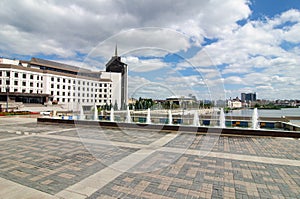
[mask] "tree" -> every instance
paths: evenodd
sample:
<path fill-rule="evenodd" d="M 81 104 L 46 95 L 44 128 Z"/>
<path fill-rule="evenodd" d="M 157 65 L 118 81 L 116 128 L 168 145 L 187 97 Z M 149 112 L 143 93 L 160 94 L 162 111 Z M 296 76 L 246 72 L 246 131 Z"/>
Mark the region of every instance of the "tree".
<path fill-rule="evenodd" d="M 114 110 L 118 110 L 118 107 L 117 100 L 115 100 L 114 107 L 113 108 Z"/>

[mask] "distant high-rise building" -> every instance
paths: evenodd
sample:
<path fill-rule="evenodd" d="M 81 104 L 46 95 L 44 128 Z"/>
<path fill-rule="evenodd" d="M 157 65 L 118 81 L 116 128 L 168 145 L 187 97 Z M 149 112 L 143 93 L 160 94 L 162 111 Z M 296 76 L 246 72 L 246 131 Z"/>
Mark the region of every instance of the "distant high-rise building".
<path fill-rule="evenodd" d="M 241 101 L 243 102 L 256 101 L 256 93 L 241 93 Z"/>

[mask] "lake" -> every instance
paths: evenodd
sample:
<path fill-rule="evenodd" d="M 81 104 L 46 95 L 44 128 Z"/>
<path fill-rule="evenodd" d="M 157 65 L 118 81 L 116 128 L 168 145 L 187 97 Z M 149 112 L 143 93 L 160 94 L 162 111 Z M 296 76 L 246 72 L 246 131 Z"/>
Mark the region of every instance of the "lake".
<path fill-rule="evenodd" d="M 258 109 L 258 115 L 264 117 L 274 117 L 291 116 L 300 116 L 300 108 L 285 108 L 278 110 L 262 109 Z M 253 110 L 251 109 L 242 109 L 240 110 L 234 110 L 226 114 L 228 116 L 250 116 L 251 118 Z"/>

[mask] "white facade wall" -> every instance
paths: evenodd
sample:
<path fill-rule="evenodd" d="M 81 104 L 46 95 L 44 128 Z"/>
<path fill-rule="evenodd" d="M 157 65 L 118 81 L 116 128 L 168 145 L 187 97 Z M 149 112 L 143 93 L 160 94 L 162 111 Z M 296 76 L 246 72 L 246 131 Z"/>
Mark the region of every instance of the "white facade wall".
<path fill-rule="evenodd" d="M 35 72 L 26 70 L 10 68 L 2 68 L 0 63 L 0 92 L 6 92 L 6 87 L 9 86 L 9 92 L 27 93 L 44 94 L 48 94 L 53 97 L 53 101 L 57 101 L 59 105 L 60 104 L 64 104 L 68 105 L 69 109 L 76 106 L 79 103 L 83 105 L 97 105 L 114 104 L 114 100 L 118 99 L 118 94 L 113 95 L 113 88 L 117 88 L 118 86 L 113 85 L 113 82 L 117 83 L 118 81 L 118 75 L 111 75 L 113 81 L 107 80 L 95 80 L 87 79 L 81 76 L 75 77 L 60 75 L 50 74 L 52 73 Z"/>
<path fill-rule="evenodd" d="M 242 106 L 242 102 L 238 101 L 228 101 L 228 107 L 233 108 L 241 108 Z"/>
<path fill-rule="evenodd" d="M 4 58 L 0 58 L 0 64 L 7 64 L 18 65 L 19 64 L 19 60 L 13 60 Z"/>
<path fill-rule="evenodd" d="M 114 105 L 116 101 L 117 102 L 118 108 L 119 110 L 121 106 L 121 73 L 103 72 L 101 74 L 101 78 L 106 79 L 111 79 L 112 83 L 112 93 L 111 91 L 112 97 L 112 105 Z"/>

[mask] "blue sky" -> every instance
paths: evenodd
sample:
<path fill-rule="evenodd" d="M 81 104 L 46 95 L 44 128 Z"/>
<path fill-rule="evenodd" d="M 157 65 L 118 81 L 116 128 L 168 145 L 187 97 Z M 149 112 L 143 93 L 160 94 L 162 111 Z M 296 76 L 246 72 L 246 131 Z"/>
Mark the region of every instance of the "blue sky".
<path fill-rule="evenodd" d="M 82 1 L 56 0 L 49 1 L 3 0 L 0 4 L 3 9 L 0 10 L 0 56 L 4 57 L 29 60 L 32 56 L 66 63 L 95 70 L 103 70 L 106 63 L 113 54 L 116 43 L 118 44 L 118 53 L 129 66 L 129 97 L 141 97 L 163 98 L 173 95 L 195 95 L 199 99 L 223 99 L 239 96 L 241 92 L 256 92 L 259 99 L 300 99 L 300 74 L 299 70 L 300 58 L 300 6 L 297 0 L 229 0 L 222 2 L 214 0 L 208 1 L 191 0 L 187 1 L 156 0 L 152 1 Z"/>

